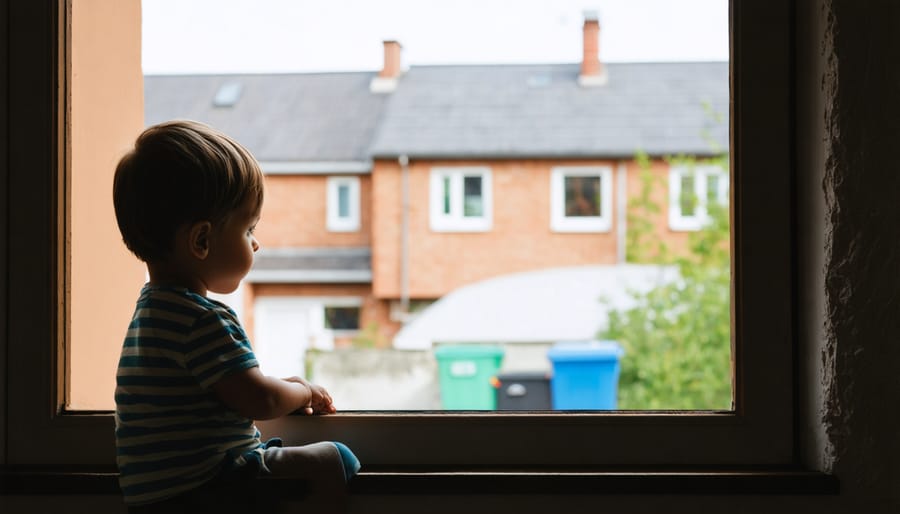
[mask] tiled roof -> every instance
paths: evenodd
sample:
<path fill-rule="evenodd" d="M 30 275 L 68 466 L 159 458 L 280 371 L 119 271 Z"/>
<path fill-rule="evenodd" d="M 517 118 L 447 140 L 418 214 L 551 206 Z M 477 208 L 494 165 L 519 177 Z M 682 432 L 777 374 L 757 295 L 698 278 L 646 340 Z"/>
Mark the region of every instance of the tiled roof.
<path fill-rule="evenodd" d="M 261 249 L 255 257 L 253 266 L 247 278 L 250 282 L 275 282 L 280 283 L 303 282 L 366 283 L 371 282 L 371 250 L 367 247 L 343 247 L 339 248 L 291 248 Z"/>
<path fill-rule="evenodd" d="M 187 118 L 209 123 L 243 143 L 260 161 L 365 161 L 386 96 L 370 94 L 368 87 L 372 72 L 347 73 L 246 75 L 145 76 L 145 120 L 148 125 L 175 118 Z M 213 101 L 220 88 L 229 84 L 240 84 L 240 92 L 234 106 L 215 106 Z"/>
<path fill-rule="evenodd" d="M 632 156 L 637 149 L 654 155 L 675 154 L 708 154 L 712 146 L 703 138 L 706 132 L 722 147 L 726 147 L 728 131 L 728 63 L 680 63 L 675 64 L 607 64 L 608 83 L 598 87 L 582 87 L 577 84 L 579 65 L 459 66 L 413 68 L 402 78 L 385 109 L 381 123 L 370 151 L 375 157 L 400 155 L 438 157 L 476 156 L 491 157 L 577 157 Z M 708 111 L 724 114 L 723 122 L 716 123 Z"/>
<path fill-rule="evenodd" d="M 607 64 L 608 82 L 600 87 L 580 87 L 577 82 L 579 67 L 575 64 L 476 66 L 413 66 L 400 77 L 395 91 L 385 94 L 371 93 L 368 87 L 374 72 L 249 75 L 145 76 L 145 113 L 147 125 L 173 118 L 190 118 L 210 123 L 244 143 L 260 161 L 366 161 L 373 158 L 402 156 L 447 158 L 588 157 L 628 157 L 640 149 L 652 155 L 705 154 L 728 147 L 728 63 L 613 63 Z M 226 84 L 240 84 L 234 106 L 215 106 L 213 100 Z"/>

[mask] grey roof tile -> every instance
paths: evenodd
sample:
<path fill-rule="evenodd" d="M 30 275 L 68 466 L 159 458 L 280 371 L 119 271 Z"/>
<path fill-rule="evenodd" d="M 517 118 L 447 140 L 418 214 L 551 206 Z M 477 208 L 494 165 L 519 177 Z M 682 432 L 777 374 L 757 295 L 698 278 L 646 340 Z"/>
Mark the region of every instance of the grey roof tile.
<path fill-rule="evenodd" d="M 405 74 L 390 99 L 370 150 L 374 157 L 390 157 L 406 153 L 411 157 L 576 157 L 630 156 L 639 149 L 652 154 L 709 154 L 711 150 L 705 132 L 721 147 L 728 147 L 728 63 L 640 63 L 636 64 L 606 64 L 610 79 L 605 86 L 584 88 L 577 85 L 578 65 L 445 66 L 414 67 Z M 724 117 L 723 122 L 715 123 L 709 109 Z"/>
<path fill-rule="evenodd" d="M 148 125 L 175 118 L 188 118 L 208 123 L 227 133 L 245 145 L 261 161 L 360 161 L 369 159 L 367 153 L 385 97 L 371 94 L 368 88 L 373 72 L 353 73 L 224 75 L 178 75 L 145 77 L 145 120 Z M 215 107 L 213 101 L 219 88 L 230 83 L 242 84 L 241 95 L 233 107 Z"/>
<path fill-rule="evenodd" d="M 341 247 L 339 248 L 291 248 L 261 249 L 254 258 L 253 271 L 271 270 L 292 269 L 314 271 L 341 270 L 350 270 L 371 271 L 371 250 L 367 247 Z"/>
<path fill-rule="evenodd" d="M 391 94 L 372 94 L 369 89 L 372 72 L 251 75 L 145 76 L 146 122 L 150 124 L 173 118 L 190 118 L 210 123 L 241 141 L 262 161 L 360 161 L 381 157 L 494 158 L 543 157 L 624 157 L 641 150 L 654 155 L 712 153 L 709 137 L 721 148 L 728 148 L 728 63 L 664 63 L 606 64 L 610 79 L 604 87 L 582 88 L 577 83 L 578 65 L 432 66 L 412 67 L 399 80 L 398 88 Z M 219 88 L 228 83 L 241 83 L 241 94 L 233 107 L 215 107 L 212 102 Z M 722 118 L 717 124 L 713 112 Z"/>
<path fill-rule="evenodd" d="M 340 248 L 289 248 L 261 249 L 255 257 L 253 265 L 247 276 L 247 280 L 258 283 L 370 283 L 372 279 L 371 250 L 367 247 L 344 247 Z"/>

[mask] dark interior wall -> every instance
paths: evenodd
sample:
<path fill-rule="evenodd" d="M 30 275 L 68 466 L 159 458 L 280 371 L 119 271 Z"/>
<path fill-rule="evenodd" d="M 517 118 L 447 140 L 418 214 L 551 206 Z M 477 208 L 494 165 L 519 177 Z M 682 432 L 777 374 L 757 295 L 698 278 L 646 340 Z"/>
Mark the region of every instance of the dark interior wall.
<path fill-rule="evenodd" d="M 825 371 L 824 425 L 828 438 L 827 462 L 841 479 L 845 493 L 873 501 L 872 508 L 900 507 L 898 463 L 900 459 L 900 428 L 897 412 L 900 396 L 900 308 L 900 170 L 897 151 L 900 140 L 900 29 L 900 3 L 888 0 L 832 0 L 825 3 L 828 53 L 824 77 L 824 178 L 822 185 L 825 205 L 825 300 L 824 346 L 821 356 Z"/>
<path fill-rule="evenodd" d="M 827 228 L 823 187 L 825 160 L 825 120 L 823 115 L 825 103 L 825 71 L 834 47 L 826 36 L 830 12 L 824 1 L 798 1 L 796 18 L 798 23 L 795 64 L 796 82 L 795 94 L 797 127 L 796 168 L 796 185 L 798 208 L 795 233 L 798 254 L 796 271 L 798 284 L 798 339 L 800 347 L 798 363 L 799 385 L 798 403 L 799 407 L 798 425 L 805 436 L 800 444 L 801 458 L 805 465 L 814 469 L 824 469 L 831 465 L 829 444 L 823 423 L 823 402 L 822 385 L 825 381 L 826 371 L 820 356 L 824 350 L 824 329 L 826 313 L 824 290 L 825 256 L 822 250 L 825 246 Z"/>

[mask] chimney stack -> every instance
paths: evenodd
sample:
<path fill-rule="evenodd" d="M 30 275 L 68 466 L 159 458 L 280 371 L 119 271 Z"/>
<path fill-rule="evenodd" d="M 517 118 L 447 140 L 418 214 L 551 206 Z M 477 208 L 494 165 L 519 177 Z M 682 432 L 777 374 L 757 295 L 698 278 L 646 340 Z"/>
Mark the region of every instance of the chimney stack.
<path fill-rule="evenodd" d="M 387 40 L 383 42 L 384 52 L 384 61 L 383 68 L 379 74 L 379 77 L 394 78 L 398 77 L 400 75 L 401 65 L 401 46 L 399 42 L 394 40 Z"/>
<path fill-rule="evenodd" d="M 401 73 L 401 54 L 402 46 L 398 41 L 394 40 L 383 40 L 384 56 L 383 67 L 378 76 L 374 77 L 370 83 L 370 91 L 374 93 L 390 93 L 396 89 L 398 79 Z"/>
<path fill-rule="evenodd" d="M 582 87 L 594 87 L 604 85 L 607 81 L 607 73 L 605 68 L 599 58 L 599 35 L 600 29 L 598 12 L 594 11 L 585 11 L 584 15 L 583 36 L 583 58 L 581 64 L 581 72 L 578 81 Z"/>

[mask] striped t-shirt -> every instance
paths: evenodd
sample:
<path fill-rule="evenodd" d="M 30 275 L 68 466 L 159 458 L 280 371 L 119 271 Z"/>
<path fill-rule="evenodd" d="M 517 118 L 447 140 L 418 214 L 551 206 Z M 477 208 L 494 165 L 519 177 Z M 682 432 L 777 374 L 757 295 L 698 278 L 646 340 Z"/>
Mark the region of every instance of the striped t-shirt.
<path fill-rule="evenodd" d="M 221 303 L 179 288 L 152 286 L 148 284 L 142 290 L 124 342 L 117 370 L 116 405 L 116 441 L 120 483 L 127 504 L 139 504 L 155 502 L 195 488 L 215 477 L 225 465 L 240 455 L 260 448 L 260 435 L 252 421 L 225 407 L 216 397 L 210 387 L 230 372 L 258 366 L 247 337 L 233 310 Z"/>

